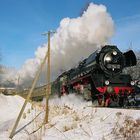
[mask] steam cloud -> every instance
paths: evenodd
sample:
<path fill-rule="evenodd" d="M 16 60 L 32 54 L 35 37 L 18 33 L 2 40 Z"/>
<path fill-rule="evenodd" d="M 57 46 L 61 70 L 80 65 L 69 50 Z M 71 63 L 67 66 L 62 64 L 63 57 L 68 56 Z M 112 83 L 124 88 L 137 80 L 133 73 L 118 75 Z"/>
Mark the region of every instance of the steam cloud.
<path fill-rule="evenodd" d="M 65 18 L 61 20 L 60 25 L 56 31 L 56 32 L 51 38 L 51 65 L 52 75 L 53 79 L 64 70 L 68 70 L 74 66 L 81 60 L 89 55 L 94 51 L 100 46 L 106 43 L 107 43 L 112 36 L 114 32 L 114 25 L 113 21 L 111 17 L 107 11 L 105 6 L 103 5 L 97 5 L 92 3 L 91 2 L 86 11 L 84 11 L 83 15 L 79 17 L 75 18 Z M 18 72 L 18 75 L 20 75 L 20 83 L 23 84 L 27 83 L 34 77 L 35 73 L 39 66 L 41 61 L 44 57 L 47 50 L 47 44 L 42 47 L 39 47 L 35 53 L 35 57 L 36 58 L 27 60 L 22 67 Z"/>

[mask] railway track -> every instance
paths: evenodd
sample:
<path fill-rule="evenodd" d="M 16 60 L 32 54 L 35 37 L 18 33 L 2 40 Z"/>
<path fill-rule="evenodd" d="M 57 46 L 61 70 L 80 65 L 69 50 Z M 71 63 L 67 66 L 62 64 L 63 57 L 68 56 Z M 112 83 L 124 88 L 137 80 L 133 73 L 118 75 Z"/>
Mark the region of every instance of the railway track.
<path fill-rule="evenodd" d="M 136 110 L 140 110 L 140 106 L 135 106 L 121 107 L 106 107 L 95 105 L 90 105 L 85 107 L 86 109 L 86 107 L 99 108 L 104 108 L 117 109 L 129 109 Z"/>

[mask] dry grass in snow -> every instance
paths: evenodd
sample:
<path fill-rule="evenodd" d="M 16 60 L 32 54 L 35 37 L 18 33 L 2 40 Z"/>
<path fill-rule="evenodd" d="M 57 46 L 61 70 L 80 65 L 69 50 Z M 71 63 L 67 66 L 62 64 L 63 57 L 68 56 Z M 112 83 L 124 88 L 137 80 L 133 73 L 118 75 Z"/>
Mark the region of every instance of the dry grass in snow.
<path fill-rule="evenodd" d="M 125 116 L 124 121 L 123 119 L 123 123 L 120 124 L 118 120 L 116 123 L 116 125 L 113 129 L 112 134 L 116 135 L 115 136 L 115 139 L 119 139 L 132 140 L 139 140 L 140 138 L 140 118 L 134 119 L 133 118 L 129 116 Z"/>
<path fill-rule="evenodd" d="M 32 125 L 30 125 L 20 132 L 14 137 L 14 140 L 40 140 L 38 139 L 47 140 L 105 140 L 120 139 L 125 140 L 123 139 L 129 140 L 133 139 L 135 140 L 139 139 L 140 135 L 140 111 L 138 110 L 117 109 L 105 108 L 99 108 L 91 107 L 92 103 L 84 101 L 81 97 L 77 96 L 70 94 L 72 95 L 62 97 L 61 99 L 58 98 L 50 99 L 49 104 L 49 123 L 45 127 L 45 132 L 44 129 L 41 129 L 35 133 L 31 134 L 30 133 L 35 130 L 39 127 L 44 118 L 43 114 L 36 119 Z M 0 105 L 2 109 L 0 112 L 1 117 L 0 122 L 0 140 L 9 140 L 8 137 L 11 131 L 14 122 L 17 117 L 19 111 L 23 102 L 22 98 L 15 97 L 11 97 L 1 96 L 1 101 Z M 40 109 L 44 107 L 44 103 L 35 109 L 37 110 L 30 110 L 29 112 L 27 107 L 26 114 L 26 118 L 21 120 L 21 123 L 18 128 L 23 126 L 31 120 L 41 111 Z M 9 115 L 10 110 L 15 112 Z M 4 104 L 8 101 L 8 105 Z M 19 106 L 15 105 L 18 103 Z"/>

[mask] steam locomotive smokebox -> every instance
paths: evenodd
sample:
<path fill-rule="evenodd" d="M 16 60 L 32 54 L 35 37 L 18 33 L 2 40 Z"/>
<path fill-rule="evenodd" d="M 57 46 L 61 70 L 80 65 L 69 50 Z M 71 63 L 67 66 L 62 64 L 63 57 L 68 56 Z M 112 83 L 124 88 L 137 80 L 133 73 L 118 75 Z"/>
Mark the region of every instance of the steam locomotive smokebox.
<path fill-rule="evenodd" d="M 100 66 L 102 70 L 103 71 L 108 75 L 118 75 L 116 74 L 121 73 L 123 68 L 124 68 L 125 60 L 124 56 L 121 51 L 116 47 L 118 46 L 116 46 L 107 45 L 103 47 L 98 55 L 97 60 L 97 61 Z"/>

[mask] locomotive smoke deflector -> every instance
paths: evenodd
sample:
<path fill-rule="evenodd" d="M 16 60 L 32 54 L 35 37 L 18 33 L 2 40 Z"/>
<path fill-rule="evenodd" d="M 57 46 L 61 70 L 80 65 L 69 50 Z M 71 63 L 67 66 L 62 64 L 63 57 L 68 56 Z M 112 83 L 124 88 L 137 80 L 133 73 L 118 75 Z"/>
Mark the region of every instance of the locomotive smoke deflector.
<path fill-rule="evenodd" d="M 125 67 L 134 66 L 136 65 L 137 61 L 136 62 L 136 57 L 133 51 L 131 50 L 128 51 L 123 54 L 125 58 Z"/>

